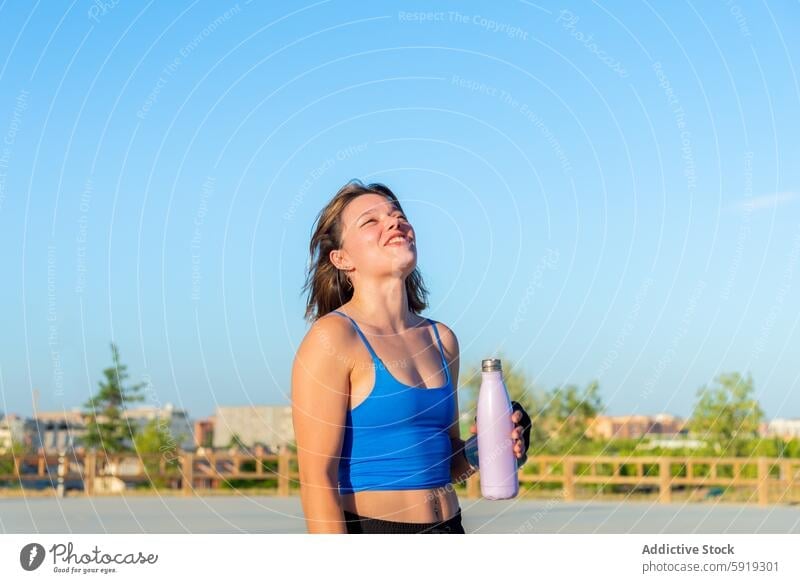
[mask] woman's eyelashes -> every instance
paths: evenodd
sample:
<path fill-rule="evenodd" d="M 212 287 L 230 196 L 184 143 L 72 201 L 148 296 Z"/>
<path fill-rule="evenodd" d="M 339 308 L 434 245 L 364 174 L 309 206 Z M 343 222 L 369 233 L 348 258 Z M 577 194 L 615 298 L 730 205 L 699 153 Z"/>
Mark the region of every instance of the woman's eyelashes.
<path fill-rule="evenodd" d="M 362 225 L 362 226 L 366 226 L 368 224 L 373 222 L 377 222 L 376 219 L 372 218 L 365 221 Z M 401 214 L 399 215 L 394 215 L 396 216 L 402 221 L 407 222 L 407 218 L 403 215 Z"/>

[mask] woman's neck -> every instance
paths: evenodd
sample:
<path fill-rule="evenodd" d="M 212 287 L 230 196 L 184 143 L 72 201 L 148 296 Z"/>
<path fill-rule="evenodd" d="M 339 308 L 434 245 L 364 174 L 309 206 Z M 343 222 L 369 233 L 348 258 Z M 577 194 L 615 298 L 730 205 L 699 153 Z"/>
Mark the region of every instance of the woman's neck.
<path fill-rule="evenodd" d="M 398 279 L 393 279 L 374 283 L 368 282 L 360 282 L 349 302 L 343 306 L 350 314 L 354 318 L 386 333 L 399 333 L 415 326 L 420 318 L 409 311 L 405 282 Z"/>

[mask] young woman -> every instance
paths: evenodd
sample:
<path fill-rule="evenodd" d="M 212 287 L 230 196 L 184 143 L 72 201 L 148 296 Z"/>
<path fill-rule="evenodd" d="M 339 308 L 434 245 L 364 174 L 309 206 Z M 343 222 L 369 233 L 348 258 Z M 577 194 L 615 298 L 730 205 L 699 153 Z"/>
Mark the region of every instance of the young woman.
<path fill-rule="evenodd" d="M 457 389 L 459 366 L 459 344 L 449 327 L 419 315 L 427 306 L 427 292 L 417 267 L 417 237 L 396 196 L 384 184 L 365 185 L 356 179 L 342 187 L 317 217 L 310 245 L 311 260 L 304 289 L 308 294 L 306 319 L 313 322 L 297 351 L 292 370 L 292 405 L 299 466 L 302 505 L 309 533 L 464 533 L 460 506 L 453 487 L 477 470 L 467 460 L 459 430 Z M 524 411 L 514 410 L 514 454 L 524 460 L 530 421 Z M 524 418 L 528 427 L 518 424 Z"/>

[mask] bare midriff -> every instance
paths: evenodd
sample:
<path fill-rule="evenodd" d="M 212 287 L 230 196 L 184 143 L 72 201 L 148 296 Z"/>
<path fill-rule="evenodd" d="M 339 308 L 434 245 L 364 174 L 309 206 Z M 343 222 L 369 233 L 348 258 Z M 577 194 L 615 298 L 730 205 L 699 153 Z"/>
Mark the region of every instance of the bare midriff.
<path fill-rule="evenodd" d="M 363 491 L 340 495 L 342 509 L 365 517 L 376 518 L 390 521 L 416 523 L 432 523 L 448 520 L 457 514 L 459 507 L 459 501 L 451 483 L 440 488 L 411 490 L 377 491 Z"/>

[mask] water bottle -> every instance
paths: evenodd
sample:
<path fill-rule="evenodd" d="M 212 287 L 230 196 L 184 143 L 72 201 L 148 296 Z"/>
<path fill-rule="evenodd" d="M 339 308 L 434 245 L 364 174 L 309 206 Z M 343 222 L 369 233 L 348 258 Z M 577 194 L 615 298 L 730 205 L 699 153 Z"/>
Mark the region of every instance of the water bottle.
<path fill-rule="evenodd" d="M 501 360 L 497 359 L 483 359 L 482 364 L 482 376 L 477 405 L 477 435 L 481 493 L 484 498 L 491 500 L 502 500 L 517 497 L 519 488 L 517 461 L 513 449 L 512 433 L 514 426 L 512 419 L 512 404 L 502 376 Z"/>

